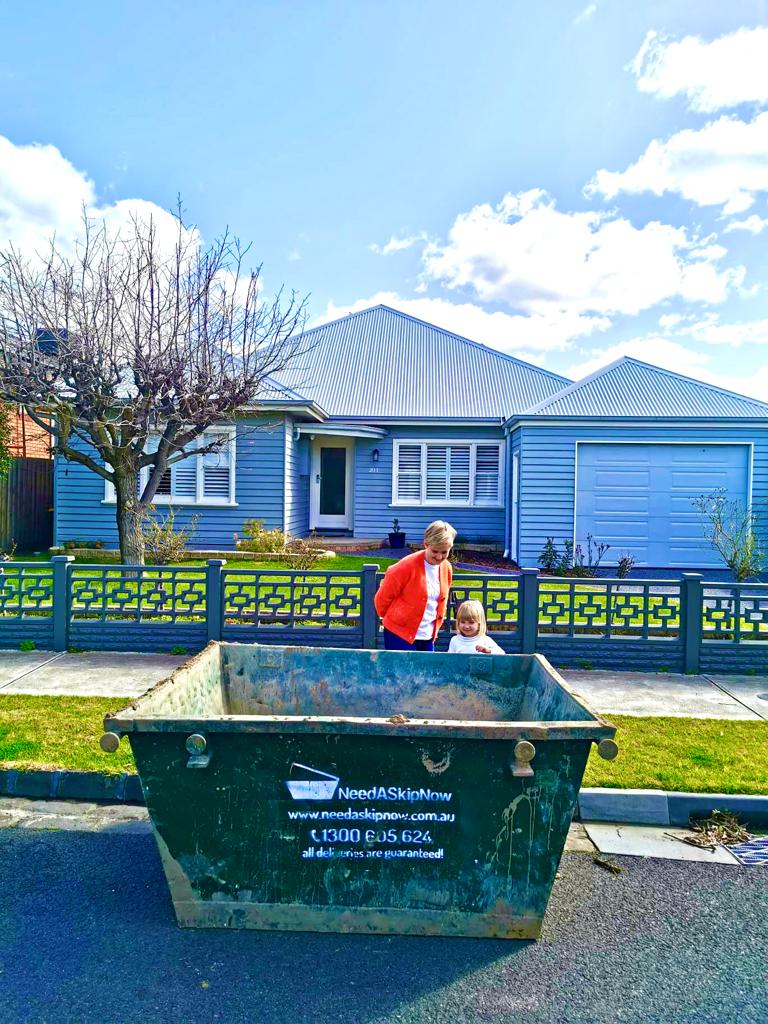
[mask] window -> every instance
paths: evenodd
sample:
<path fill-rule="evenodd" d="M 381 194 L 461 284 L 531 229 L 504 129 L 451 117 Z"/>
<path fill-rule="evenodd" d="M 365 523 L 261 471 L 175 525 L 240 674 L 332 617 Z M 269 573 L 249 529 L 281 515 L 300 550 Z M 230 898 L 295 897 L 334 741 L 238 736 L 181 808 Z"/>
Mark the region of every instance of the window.
<path fill-rule="evenodd" d="M 226 442 L 219 450 L 201 455 L 192 455 L 172 465 L 162 477 L 153 500 L 155 504 L 235 504 L 235 427 L 216 427 L 206 432 L 198 442 L 199 448 L 209 444 L 216 438 L 226 436 Z M 114 486 L 106 481 L 105 492 L 105 502 L 115 502 Z M 141 470 L 139 484 L 141 493 L 146 485 L 149 474 L 149 467 Z M 155 447 L 158 439 L 154 439 Z"/>
<path fill-rule="evenodd" d="M 502 502 L 502 464 L 503 442 L 396 441 L 394 447 L 393 505 L 408 505 L 500 506 Z"/>

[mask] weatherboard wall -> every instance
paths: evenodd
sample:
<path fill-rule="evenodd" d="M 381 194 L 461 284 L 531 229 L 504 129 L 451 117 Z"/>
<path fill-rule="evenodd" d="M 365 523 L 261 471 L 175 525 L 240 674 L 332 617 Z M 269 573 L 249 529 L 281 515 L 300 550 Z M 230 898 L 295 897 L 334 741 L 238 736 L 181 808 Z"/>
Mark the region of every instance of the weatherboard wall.
<path fill-rule="evenodd" d="M 636 426 L 628 425 L 589 426 L 584 424 L 542 425 L 520 426 L 520 507 L 519 520 L 520 554 L 519 563 L 523 566 L 536 566 L 547 536 L 552 536 L 560 550 L 564 539 L 573 537 L 576 478 L 576 442 L 602 441 L 625 442 L 699 443 L 703 445 L 717 443 L 750 443 L 754 445 L 751 479 L 753 509 L 763 508 L 768 497 L 768 427 L 744 425 L 731 427 L 727 425 L 676 427 L 661 425 Z M 612 552 L 603 559 L 606 565 L 616 562 Z"/>
<path fill-rule="evenodd" d="M 387 435 L 381 439 L 356 439 L 354 466 L 354 536 L 369 538 L 382 538 L 390 531 L 395 516 L 406 535 L 406 543 L 420 543 L 426 526 L 434 520 L 448 520 L 462 538 L 479 543 L 494 544 L 504 548 L 505 511 L 503 504 L 497 507 L 466 507 L 437 504 L 419 507 L 393 504 L 393 441 L 402 439 L 464 441 L 488 441 L 503 440 L 502 428 L 463 426 L 460 430 L 452 426 L 435 426 L 423 427 L 386 425 Z M 379 462 L 373 462 L 373 449 L 379 450 Z M 505 484 L 501 495 L 507 493 Z"/>
<path fill-rule="evenodd" d="M 230 506 L 202 505 L 174 505 L 176 526 L 188 525 L 194 516 L 198 516 L 196 532 L 189 546 L 193 549 L 234 550 L 234 533 L 242 537 L 244 519 L 261 518 L 268 528 L 283 528 L 283 496 L 286 450 L 283 419 L 272 422 L 245 420 L 238 423 L 235 459 L 235 504 Z M 68 540 L 101 540 L 106 548 L 116 548 L 118 543 L 114 504 L 105 502 L 104 480 L 86 467 L 57 457 L 55 461 L 56 501 L 54 527 L 54 543 L 59 545 Z M 158 505 L 157 515 L 166 515 L 168 505 Z"/>
<path fill-rule="evenodd" d="M 290 417 L 286 417 L 285 426 L 285 511 L 284 530 L 292 536 L 299 537 L 306 536 L 309 531 L 309 439 L 304 436 L 294 439 L 294 420 Z"/>

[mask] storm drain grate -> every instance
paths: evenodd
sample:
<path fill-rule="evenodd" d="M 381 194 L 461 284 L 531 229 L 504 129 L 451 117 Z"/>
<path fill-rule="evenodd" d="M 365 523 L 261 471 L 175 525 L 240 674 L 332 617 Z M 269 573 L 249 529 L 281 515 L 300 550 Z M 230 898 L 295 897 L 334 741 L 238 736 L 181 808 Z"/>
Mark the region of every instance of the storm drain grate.
<path fill-rule="evenodd" d="M 743 865 L 768 865 L 768 836 L 764 836 L 747 842 L 728 847 L 728 849 Z"/>

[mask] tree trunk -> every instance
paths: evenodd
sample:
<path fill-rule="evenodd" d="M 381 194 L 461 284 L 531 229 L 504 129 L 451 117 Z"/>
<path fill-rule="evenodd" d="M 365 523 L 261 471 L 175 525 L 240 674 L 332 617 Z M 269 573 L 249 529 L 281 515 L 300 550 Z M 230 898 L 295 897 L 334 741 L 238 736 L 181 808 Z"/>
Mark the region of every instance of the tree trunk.
<path fill-rule="evenodd" d="M 135 491 L 135 474 L 131 474 L 126 481 L 116 480 L 116 516 L 119 540 L 121 563 L 140 566 L 145 564 L 145 542 L 142 527 L 146 510 L 137 497 Z"/>

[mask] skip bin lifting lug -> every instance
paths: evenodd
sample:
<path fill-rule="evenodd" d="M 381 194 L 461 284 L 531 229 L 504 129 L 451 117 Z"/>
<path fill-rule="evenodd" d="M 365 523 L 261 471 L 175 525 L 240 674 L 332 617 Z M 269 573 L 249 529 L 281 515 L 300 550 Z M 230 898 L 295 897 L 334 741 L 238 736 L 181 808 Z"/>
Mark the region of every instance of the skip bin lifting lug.
<path fill-rule="evenodd" d="M 530 742 L 526 740 L 521 740 L 516 743 L 514 750 L 514 755 L 515 759 L 512 768 L 512 775 L 516 777 L 531 777 L 535 774 L 530 762 L 534 759 L 536 752 L 535 746 Z"/>
<path fill-rule="evenodd" d="M 606 760 L 613 760 L 618 754 L 619 750 L 618 746 L 614 740 L 609 738 L 603 738 L 597 745 L 598 753 L 600 757 Z"/>
<path fill-rule="evenodd" d="M 117 751 L 120 743 L 120 737 L 119 733 L 109 732 L 104 733 L 100 739 L 99 744 L 102 750 L 109 753 L 113 753 Z"/>
<path fill-rule="evenodd" d="M 208 766 L 211 757 L 210 753 L 205 753 L 207 746 L 206 738 L 200 734 L 191 734 L 187 739 L 185 743 L 186 749 L 190 755 L 187 764 L 187 768 L 204 768 Z"/>

